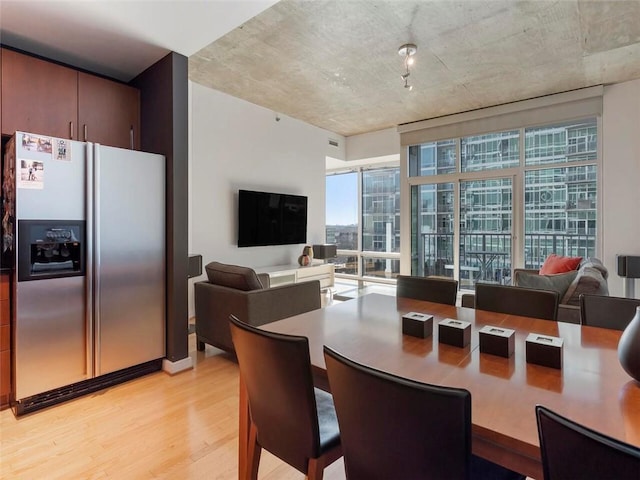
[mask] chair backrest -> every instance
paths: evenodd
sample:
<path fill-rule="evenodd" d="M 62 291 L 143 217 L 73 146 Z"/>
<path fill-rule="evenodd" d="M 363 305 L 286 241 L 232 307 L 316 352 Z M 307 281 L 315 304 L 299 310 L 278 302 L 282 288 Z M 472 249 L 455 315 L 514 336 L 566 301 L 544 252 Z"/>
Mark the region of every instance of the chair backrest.
<path fill-rule="evenodd" d="M 205 270 L 207 274 L 208 281 L 213 284 L 244 291 L 248 291 L 262 289 L 263 286 L 258 276 L 254 270 L 248 267 L 225 264 L 213 261 L 205 266 Z"/>
<path fill-rule="evenodd" d="M 581 294 L 580 299 L 581 323 L 585 325 L 620 330 L 624 330 L 636 314 L 636 309 L 640 304 L 640 299 L 634 299 L 621 297 Z"/>
<path fill-rule="evenodd" d="M 462 307 L 471 308 L 475 308 L 475 295 L 473 294 L 465 293 L 467 294 L 462 294 L 461 299 L 461 305 Z"/>
<path fill-rule="evenodd" d="M 308 458 L 315 458 L 319 456 L 320 442 L 317 408 L 314 392 L 308 342 L 307 337 L 284 335 L 263 331 L 240 321 L 232 315 L 230 319 L 230 328 L 241 375 L 246 386 L 252 422 L 257 426 L 258 444 L 302 472 L 307 472 Z"/>
<path fill-rule="evenodd" d="M 354 362 L 325 346 L 324 351 L 328 376 L 340 428 L 346 474 L 349 480 L 402 479 L 432 478 L 469 479 L 471 458 L 471 394 L 466 390 L 429 385 L 398 377 Z"/>
<path fill-rule="evenodd" d="M 556 320 L 559 300 L 559 295 L 556 291 L 534 289 L 521 287 L 498 285 L 493 284 L 477 283 L 475 297 L 475 308 L 477 309 L 550 320 Z"/>
<path fill-rule="evenodd" d="M 451 305 L 455 305 L 458 286 L 458 282 L 452 279 L 429 277 L 422 277 L 399 275 L 397 277 L 397 296 L 416 299 Z"/>
<path fill-rule="evenodd" d="M 596 479 L 637 480 L 640 476 L 640 449 L 619 441 L 576 423 L 542 406 L 536 406 L 536 412 L 544 475 L 544 480 Z"/>

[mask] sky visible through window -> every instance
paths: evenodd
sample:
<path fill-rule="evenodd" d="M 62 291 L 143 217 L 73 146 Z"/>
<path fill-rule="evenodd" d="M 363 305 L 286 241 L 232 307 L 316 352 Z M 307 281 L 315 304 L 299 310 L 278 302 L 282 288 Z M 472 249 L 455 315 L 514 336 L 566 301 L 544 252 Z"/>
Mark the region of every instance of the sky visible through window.
<path fill-rule="evenodd" d="M 357 210 L 358 206 L 357 191 L 357 173 L 353 173 L 332 175 L 326 177 L 326 225 L 353 225 L 357 224 Z"/>

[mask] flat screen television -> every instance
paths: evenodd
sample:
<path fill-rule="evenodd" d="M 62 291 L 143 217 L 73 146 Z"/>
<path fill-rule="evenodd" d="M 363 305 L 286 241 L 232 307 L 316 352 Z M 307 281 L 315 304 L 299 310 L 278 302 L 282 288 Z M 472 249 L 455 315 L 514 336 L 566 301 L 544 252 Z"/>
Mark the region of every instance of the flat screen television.
<path fill-rule="evenodd" d="M 306 243 L 307 233 L 307 196 L 244 190 L 239 190 L 238 203 L 238 247 L 282 245 Z"/>

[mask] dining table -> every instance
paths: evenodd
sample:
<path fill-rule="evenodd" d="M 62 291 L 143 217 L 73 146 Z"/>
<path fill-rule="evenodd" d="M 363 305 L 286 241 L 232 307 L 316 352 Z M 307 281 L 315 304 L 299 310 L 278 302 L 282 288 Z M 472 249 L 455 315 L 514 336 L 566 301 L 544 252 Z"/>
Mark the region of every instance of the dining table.
<path fill-rule="evenodd" d="M 316 387 L 330 391 L 323 352 L 324 344 L 359 363 L 406 378 L 430 384 L 468 389 L 472 400 L 472 453 L 532 478 L 542 480 L 542 465 L 535 411 L 536 405 L 542 405 L 587 427 L 640 448 L 640 385 L 625 372 L 618 361 L 617 346 L 621 331 L 486 311 L 387 295 L 371 293 L 340 303 L 261 326 L 263 330 L 308 337 L 311 365 Z M 525 340 L 530 333 L 562 338 L 562 366 L 558 369 L 526 362 Z M 479 351 L 479 332 L 485 325 L 514 330 L 514 353 L 507 358 Z M 239 410 L 239 479 L 247 478 L 247 456 L 250 415 L 247 394 L 240 374 Z M 471 324 L 471 341 L 465 348 L 439 342 L 439 323 L 446 319 L 462 320 Z M 433 315 L 433 333 L 425 338 L 402 334 L 402 316 L 410 312 Z"/>

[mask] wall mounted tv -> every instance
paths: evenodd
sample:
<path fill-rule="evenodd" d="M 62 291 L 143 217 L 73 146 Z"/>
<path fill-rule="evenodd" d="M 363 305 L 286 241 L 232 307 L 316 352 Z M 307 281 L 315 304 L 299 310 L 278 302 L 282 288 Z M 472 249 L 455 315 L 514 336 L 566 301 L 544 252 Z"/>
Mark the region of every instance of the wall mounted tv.
<path fill-rule="evenodd" d="M 243 190 L 239 190 L 238 201 L 238 247 L 281 245 L 306 243 L 307 221 L 307 197 L 305 196 Z"/>

